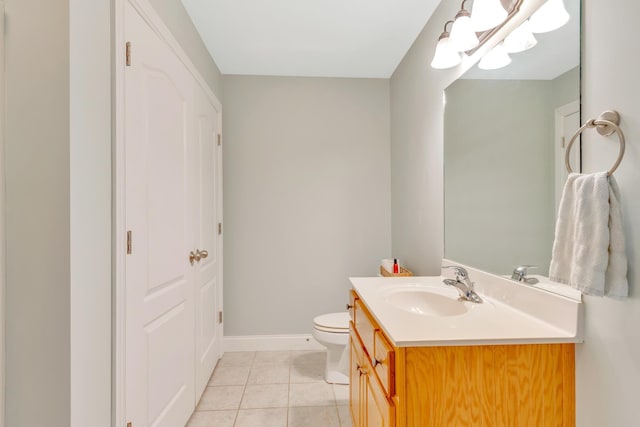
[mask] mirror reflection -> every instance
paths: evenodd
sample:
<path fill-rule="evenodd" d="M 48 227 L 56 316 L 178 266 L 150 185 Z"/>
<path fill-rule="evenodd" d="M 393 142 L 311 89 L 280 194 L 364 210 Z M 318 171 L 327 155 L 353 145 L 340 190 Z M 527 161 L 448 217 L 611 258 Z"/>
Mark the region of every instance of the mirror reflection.
<path fill-rule="evenodd" d="M 551 284 L 546 280 L 551 256 L 558 202 L 567 173 L 564 163 L 564 146 L 580 125 L 580 0 L 565 0 L 565 6 L 570 15 L 569 23 L 552 33 L 536 34 L 537 44 L 533 49 L 511 55 L 513 61 L 502 69 L 484 70 L 474 67 L 447 88 L 445 94 L 444 150 L 445 216 L 445 258 L 493 273 L 511 277 L 519 266 L 533 265 L 537 267 L 517 276 L 531 284 L 564 293 L 566 286 Z M 571 152 L 573 169 L 579 170 L 580 154 L 576 146 Z"/>

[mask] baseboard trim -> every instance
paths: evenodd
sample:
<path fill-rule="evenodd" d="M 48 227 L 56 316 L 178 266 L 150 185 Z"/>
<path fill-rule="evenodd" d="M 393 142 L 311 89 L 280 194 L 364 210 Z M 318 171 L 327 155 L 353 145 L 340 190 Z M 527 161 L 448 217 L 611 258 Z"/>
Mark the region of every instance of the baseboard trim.
<path fill-rule="evenodd" d="M 224 352 L 249 351 L 277 351 L 300 350 L 318 350 L 326 348 L 316 341 L 311 334 L 302 334 L 300 335 L 265 335 L 243 336 L 225 336 L 223 342 Z"/>

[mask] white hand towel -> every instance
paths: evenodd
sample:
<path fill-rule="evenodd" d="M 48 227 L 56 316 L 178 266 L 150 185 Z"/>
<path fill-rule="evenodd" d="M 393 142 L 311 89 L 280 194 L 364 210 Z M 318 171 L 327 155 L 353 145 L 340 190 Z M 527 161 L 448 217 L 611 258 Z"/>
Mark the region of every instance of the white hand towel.
<path fill-rule="evenodd" d="M 620 298 L 628 296 L 627 265 L 624 236 L 622 225 L 619 188 L 613 176 L 609 177 L 606 172 L 591 174 L 570 174 L 565 185 L 560 203 L 549 275 L 551 280 L 567 284 L 589 295 L 606 296 Z"/>

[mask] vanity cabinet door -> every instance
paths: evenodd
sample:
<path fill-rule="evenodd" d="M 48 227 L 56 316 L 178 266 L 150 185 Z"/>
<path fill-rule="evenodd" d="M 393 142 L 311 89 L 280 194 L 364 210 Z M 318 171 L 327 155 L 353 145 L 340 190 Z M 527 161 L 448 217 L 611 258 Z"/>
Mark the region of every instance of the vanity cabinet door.
<path fill-rule="evenodd" d="M 351 301 L 353 308 L 353 321 L 350 326 L 350 407 L 354 427 L 387 427 L 395 425 L 395 407 L 391 399 L 395 392 L 395 351 L 356 294 L 352 292 Z"/>
<path fill-rule="evenodd" d="M 364 352 L 363 344 L 352 325 L 350 336 L 350 410 L 354 427 L 389 427 L 394 425 L 394 407 L 387 397 L 386 392 L 379 380 L 372 365 Z"/>
<path fill-rule="evenodd" d="M 394 406 L 387 398 L 385 391 L 376 376 L 372 367 L 366 359 L 365 366 L 367 373 L 365 376 L 366 402 L 366 427 L 390 427 L 394 425 L 395 418 L 394 413 Z"/>
<path fill-rule="evenodd" d="M 359 339 L 352 322 L 350 332 L 350 372 L 349 376 L 350 386 L 350 409 L 353 425 L 355 427 L 364 426 L 363 408 L 364 402 L 363 389 L 362 385 L 364 372 L 364 355 L 361 343 Z"/>
<path fill-rule="evenodd" d="M 362 342 L 365 351 L 368 357 L 373 357 L 374 353 L 374 338 L 375 332 L 379 329 L 360 299 L 356 299 L 354 303 L 354 310 L 355 314 L 354 325 L 359 337 Z"/>
<path fill-rule="evenodd" d="M 374 350 L 372 356 L 372 362 L 374 370 L 377 375 L 380 382 L 388 397 L 395 395 L 395 353 L 393 347 L 378 328 L 374 335 Z"/>

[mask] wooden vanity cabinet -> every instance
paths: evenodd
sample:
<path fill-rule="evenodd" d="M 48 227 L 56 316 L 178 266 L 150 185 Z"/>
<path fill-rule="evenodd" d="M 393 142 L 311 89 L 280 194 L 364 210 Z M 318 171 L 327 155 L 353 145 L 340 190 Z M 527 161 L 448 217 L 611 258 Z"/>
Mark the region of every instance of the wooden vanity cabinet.
<path fill-rule="evenodd" d="M 349 376 L 350 392 L 350 410 L 352 419 L 352 423 L 355 427 L 364 425 L 364 420 L 365 416 L 363 413 L 365 407 L 364 403 L 362 378 L 364 366 L 364 358 L 363 347 L 353 327 L 353 323 L 351 323 L 349 344 L 350 348 L 350 372 Z"/>
<path fill-rule="evenodd" d="M 352 293 L 350 302 L 352 319 L 350 330 L 350 406 L 354 427 L 391 427 L 395 425 L 395 406 L 391 398 L 395 393 L 394 360 L 394 349 L 380 330 L 356 294 Z"/>
<path fill-rule="evenodd" d="M 364 346 L 352 326 L 350 337 L 350 409 L 354 427 L 390 427 L 394 425 L 394 408 L 381 384 L 369 359 L 364 353 Z"/>
<path fill-rule="evenodd" d="M 425 347 L 394 347 L 353 290 L 351 295 L 352 315 L 350 338 L 351 357 L 350 390 L 350 406 L 354 427 L 392 426 L 441 427 L 514 427 L 524 426 L 541 427 L 575 427 L 575 373 L 574 344 L 531 344 Z"/>

